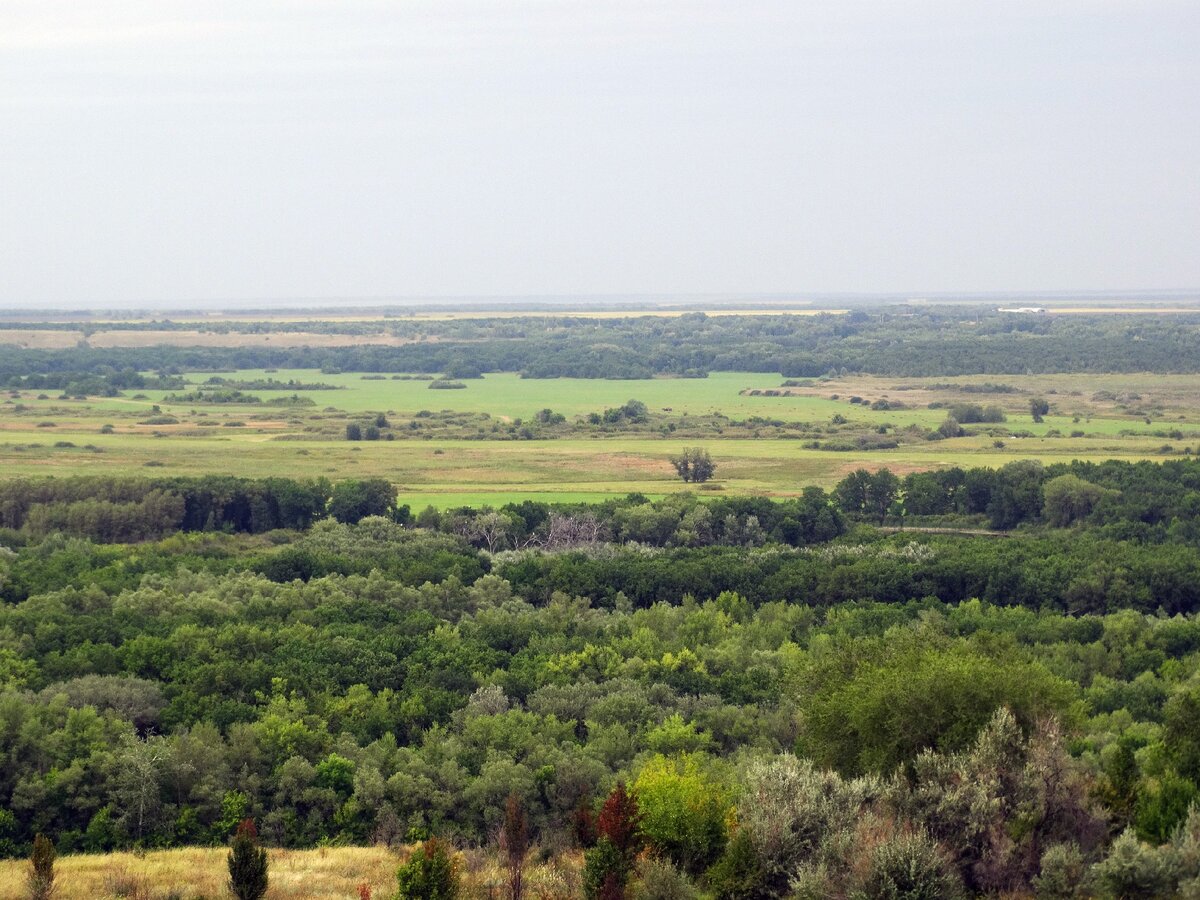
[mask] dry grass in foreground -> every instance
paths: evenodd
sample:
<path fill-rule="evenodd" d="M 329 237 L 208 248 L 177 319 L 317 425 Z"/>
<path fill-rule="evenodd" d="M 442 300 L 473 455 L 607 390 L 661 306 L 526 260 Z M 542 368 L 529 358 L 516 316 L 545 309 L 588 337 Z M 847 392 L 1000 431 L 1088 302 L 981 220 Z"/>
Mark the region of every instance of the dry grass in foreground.
<path fill-rule="evenodd" d="M 188 848 L 150 852 L 139 857 L 129 853 L 63 856 L 56 861 L 55 898 L 59 900 L 106 900 L 111 897 L 144 900 L 228 898 L 227 848 Z M 358 900 L 358 886 L 365 882 L 377 900 L 389 897 L 395 892 L 395 872 L 403 856 L 383 847 L 343 847 L 300 851 L 270 849 L 270 885 L 267 900 Z M 26 860 L 0 860 L 0 900 L 17 900 L 25 897 Z"/>
<path fill-rule="evenodd" d="M 227 847 L 151 851 L 139 856 L 129 853 L 62 856 L 56 861 L 55 900 L 214 900 L 228 898 Z M 360 900 L 360 885 L 366 883 L 374 900 L 389 900 L 396 891 L 396 869 L 409 856 L 409 850 L 391 850 L 385 847 L 336 847 L 312 850 L 269 850 L 270 859 L 268 900 Z M 582 853 L 561 853 L 548 862 L 536 863 L 537 849 L 530 853 L 525 876 L 526 894 L 533 900 L 564 900 L 582 896 Z M 501 897 L 507 876 L 490 850 L 470 850 L 457 854 L 466 899 Z M 27 860 L 0 860 L 0 900 L 24 900 Z"/>

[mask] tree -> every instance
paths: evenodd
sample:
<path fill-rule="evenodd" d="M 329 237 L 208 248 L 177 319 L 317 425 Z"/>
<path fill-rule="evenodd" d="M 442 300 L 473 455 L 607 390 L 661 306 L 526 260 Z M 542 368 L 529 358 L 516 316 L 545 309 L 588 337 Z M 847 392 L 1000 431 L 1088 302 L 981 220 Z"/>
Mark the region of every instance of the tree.
<path fill-rule="evenodd" d="M 239 825 L 233 840 L 228 858 L 228 867 L 230 875 L 230 888 L 237 900 L 260 900 L 266 893 L 268 885 L 268 859 L 266 850 L 259 846 L 257 831 L 253 819 L 247 818 Z"/>
<path fill-rule="evenodd" d="M 523 893 L 523 869 L 525 857 L 529 846 L 529 836 L 527 819 L 519 797 L 515 792 L 509 794 L 505 806 L 505 817 L 500 836 L 501 849 L 507 865 L 509 880 L 509 900 L 521 900 Z"/>
<path fill-rule="evenodd" d="M 640 815 L 640 828 L 651 847 L 688 872 L 694 874 L 705 870 L 724 851 L 726 838 L 726 819 L 730 804 L 723 786 L 709 775 L 702 766 L 703 754 L 683 753 L 671 758 L 660 755 L 653 757 L 642 770 L 634 784 Z"/>
<path fill-rule="evenodd" d="M 387 516 L 393 509 L 396 498 L 396 492 L 392 484 L 384 479 L 370 479 L 362 480 L 350 479 L 339 482 L 334 486 L 329 507 L 329 514 L 338 521 L 348 524 L 354 524 L 368 516 Z"/>
<path fill-rule="evenodd" d="M 684 481 L 690 483 L 700 483 L 708 481 L 714 473 L 716 466 L 706 449 L 700 448 L 684 448 L 682 452 L 678 455 L 670 457 L 670 462 Z"/>
<path fill-rule="evenodd" d="M 53 894 L 55 877 L 54 868 L 56 853 L 53 843 L 46 837 L 39 833 L 34 838 L 27 877 L 27 889 L 30 900 L 50 900 Z"/>
<path fill-rule="evenodd" d="M 163 736 L 149 736 L 144 741 L 130 734 L 117 750 L 114 759 L 116 767 L 115 792 L 120 812 L 119 825 L 140 846 L 145 836 L 148 824 L 153 826 L 161 805 L 160 797 L 162 769 L 169 757 L 169 745 Z"/>
<path fill-rule="evenodd" d="M 1045 415 L 1049 413 L 1050 409 L 1049 403 L 1043 398 L 1031 398 L 1030 405 L 1031 414 L 1034 422 L 1041 423 Z"/>
<path fill-rule="evenodd" d="M 1043 485 L 1043 516 L 1051 526 L 1065 527 L 1079 520 L 1086 519 L 1103 498 L 1116 496 L 1118 492 L 1091 483 L 1069 473 L 1052 478 Z"/>
<path fill-rule="evenodd" d="M 598 841 L 585 855 L 585 869 L 584 873 L 585 893 L 589 900 L 620 900 L 637 856 L 644 843 L 640 828 L 640 813 L 636 798 L 627 792 L 624 782 L 619 782 L 605 801 L 597 822 Z"/>
<path fill-rule="evenodd" d="M 350 441 L 358 441 L 362 439 L 362 431 L 361 426 L 357 423 L 347 423 L 345 430 L 346 439 Z"/>
<path fill-rule="evenodd" d="M 456 900 L 460 894 L 460 880 L 457 866 L 446 843 L 436 838 L 428 838 L 397 871 L 398 893 L 399 900 Z"/>

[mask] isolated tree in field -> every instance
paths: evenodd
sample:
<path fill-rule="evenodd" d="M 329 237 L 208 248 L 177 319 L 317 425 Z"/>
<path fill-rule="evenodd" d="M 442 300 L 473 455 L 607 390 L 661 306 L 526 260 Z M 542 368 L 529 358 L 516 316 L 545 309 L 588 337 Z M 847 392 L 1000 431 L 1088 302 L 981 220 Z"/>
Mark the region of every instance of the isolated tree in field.
<path fill-rule="evenodd" d="M 706 449 L 700 448 L 684 448 L 680 454 L 670 458 L 670 462 L 684 481 L 690 483 L 700 483 L 708 481 L 714 473 L 716 466 Z"/>
<path fill-rule="evenodd" d="M 449 848 L 446 843 L 436 838 L 429 838 L 413 853 L 408 862 L 397 870 L 398 900 L 457 900 L 461 892 L 459 873 Z"/>
<path fill-rule="evenodd" d="M 266 850 L 259 846 L 257 831 L 252 819 L 246 819 L 241 822 L 233 839 L 228 859 L 228 867 L 230 875 L 230 890 L 238 900 L 260 900 L 266 894 L 268 883 L 268 860 Z"/>
<path fill-rule="evenodd" d="M 345 430 L 347 440 L 352 441 L 358 441 L 362 439 L 362 431 L 361 426 L 357 423 L 348 423 Z"/>
<path fill-rule="evenodd" d="M 29 861 L 29 868 L 27 876 L 27 892 L 30 900 L 48 900 L 52 897 L 54 889 L 54 865 L 56 852 L 52 841 L 40 833 L 35 836 Z"/>
<path fill-rule="evenodd" d="M 517 794 L 513 793 L 508 796 L 505 806 L 505 817 L 500 836 L 500 849 L 507 864 L 510 900 L 521 900 L 523 893 L 523 871 L 525 858 L 529 847 L 529 836 L 527 818 L 520 799 Z"/>
<path fill-rule="evenodd" d="M 1050 412 L 1050 405 L 1045 399 L 1040 398 L 1031 398 L 1030 405 L 1031 414 L 1034 422 L 1039 423 L 1043 421 L 1043 417 Z"/>

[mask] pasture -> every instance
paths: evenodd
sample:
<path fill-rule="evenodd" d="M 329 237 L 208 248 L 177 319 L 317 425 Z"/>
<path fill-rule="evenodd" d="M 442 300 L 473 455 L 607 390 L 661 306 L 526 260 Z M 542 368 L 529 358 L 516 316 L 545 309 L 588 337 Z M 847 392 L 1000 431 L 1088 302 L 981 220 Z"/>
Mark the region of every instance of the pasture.
<path fill-rule="evenodd" d="M 805 381 L 786 388 L 778 374 L 717 372 L 705 379 L 523 379 L 509 372 L 466 381 L 462 390 L 429 390 L 429 381 L 296 370 L 250 370 L 221 374 L 228 379 L 319 382 L 332 388 L 297 392 L 312 405 L 277 408 L 266 404 L 292 394 L 283 390 L 249 390 L 262 404 L 171 402 L 168 396 L 196 390 L 212 373 L 191 373 L 186 391 L 147 390 L 112 398 L 65 399 L 27 391 L 11 393 L 0 407 L 0 465 L 14 476 L 86 474 L 161 475 L 233 474 L 246 476 L 387 477 L 399 486 L 402 501 L 417 507 L 509 502 L 529 495 L 548 500 L 581 501 L 638 491 L 654 497 L 685 489 L 668 460 L 684 446 L 703 442 L 719 465 L 714 481 L 702 489 L 738 494 L 795 495 L 808 485 L 829 486 L 857 467 L 914 471 L 954 465 L 999 466 L 1017 459 L 1168 459 L 1200 445 L 1200 376 L 1090 377 L 1064 375 L 993 378 L 1006 392 L 989 392 L 985 375 L 949 379 L 857 378 Z M 568 435 L 551 439 L 515 440 L 481 431 L 475 438 L 412 437 L 397 427 L 398 440 L 351 442 L 337 438 L 349 417 L 383 413 L 399 426 L 426 410 L 475 414 L 511 424 L 549 408 L 575 421 L 633 398 L 646 403 L 652 415 L 686 424 L 691 417 L 727 416 L 732 424 L 700 439 L 659 432 Z M 1008 421 L 975 429 L 981 433 L 940 441 L 913 440 L 888 449 L 840 450 L 814 448 L 799 440 L 757 437 L 751 418 L 824 427 L 839 418 L 860 431 L 936 428 L 956 401 L 1002 406 Z M 1033 423 L 1028 408 L 1030 396 L 1046 396 L 1053 410 L 1043 423 Z M 901 408 L 874 409 L 880 400 Z"/>

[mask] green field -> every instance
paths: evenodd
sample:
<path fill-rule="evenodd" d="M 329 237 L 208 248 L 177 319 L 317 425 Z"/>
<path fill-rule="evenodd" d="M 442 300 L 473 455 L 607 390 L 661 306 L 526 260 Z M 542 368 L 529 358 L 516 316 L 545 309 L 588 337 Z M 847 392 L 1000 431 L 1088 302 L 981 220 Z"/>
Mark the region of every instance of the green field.
<path fill-rule="evenodd" d="M 1167 459 L 1200 440 L 1200 377 L 1122 379 L 1138 388 L 1136 405 L 1154 410 L 1151 422 L 1098 394 L 1104 380 L 1067 376 L 1004 379 L 1017 389 L 1012 393 L 979 395 L 951 391 L 929 379 L 850 379 L 808 383 L 787 396 L 749 396 L 749 390 L 780 390 L 780 376 L 756 373 L 718 373 L 704 379 L 591 380 L 577 379 L 532 380 L 505 373 L 468 381 L 466 389 L 432 391 L 426 381 L 365 379 L 358 374 L 255 370 L 224 375 L 228 378 L 269 378 L 338 384 L 341 389 L 300 392 L 315 405 L 290 410 L 257 405 L 166 403 L 169 391 L 147 390 L 144 396 L 69 400 L 24 393 L 0 405 L 0 463 L 11 476 L 105 473 L 153 475 L 224 473 L 251 476 L 384 476 L 399 485 L 403 503 L 439 505 L 498 503 L 533 495 L 546 499 L 585 500 L 637 490 L 654 496 L 685 489 L 670 467 L 669 457 L 695 440 L 656 433 L 574 436 L 543 440 L 441 439 L 350 442 L 331 437 L 347 414 L 382 412 L 399 422 L 423 409 L 485 414 L 508 423 L 548 408 L 574 419 L 637 398 L 656 415 L 675 417 L 725 415 L 734 420 L 755 417 L 823 425 L 838 415 L 869 432 L 878 426 L 936 428 L 946 409 L 929 409 L 930 398 L 1002 405 L 1008 414 L 999 448 L 994 433 L 933 442 L 917 441 L 890 449 L 848 452 L 804 447 L 800 440 L 753 438 L 746 428 L 702 439 L 719 465 L 711 490 L 785 496 L 812 484 L 828 486 L 858 466 L 909 471 L 957 464 L 999 466 L 1015 459 Z M 1028 397 L 1047 393 L 1056 412 L 1038 425 L 1029 418 Z M 873 410 L 849 397 L 902 401 L 904 409 Z M 156 405 L 179 423 L 163 426 L 142 424 Z M 291 392 L 253 390 L 264 402 Z M 979 377 L 954 379 L 957 386 L 987 380 Z M 210 376 L 189 375 L 190 390 Z M 325 421 L 326 435 L 310 433 Z"/>

